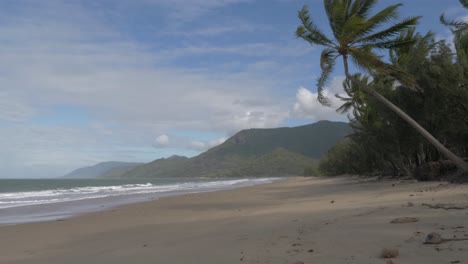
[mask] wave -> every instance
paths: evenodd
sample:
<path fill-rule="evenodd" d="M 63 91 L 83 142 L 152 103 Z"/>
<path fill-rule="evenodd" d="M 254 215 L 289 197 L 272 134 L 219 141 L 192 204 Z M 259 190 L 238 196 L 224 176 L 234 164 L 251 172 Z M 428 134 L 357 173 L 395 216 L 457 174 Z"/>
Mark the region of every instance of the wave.
<path fill-rule="evenodd" d="M 0 209 L 31 205 L 45 204 L 93 199 L 117 196 L 144 194 L 152 194 L 157 193 L 161 194 L 175 192 L 179 192 L 186 193 L 225 189 L 271 182 L 277 178 L 263 178 L 261 179 L 248 179 L 222 180 L 206 182 L 188 182 L 173 184 L 156 185 L 151 183 L 139 184 L 109 185 L 111 186 L 92 186 L 69 188 L 53 189 L 37 191 L 0 193 Z"/>

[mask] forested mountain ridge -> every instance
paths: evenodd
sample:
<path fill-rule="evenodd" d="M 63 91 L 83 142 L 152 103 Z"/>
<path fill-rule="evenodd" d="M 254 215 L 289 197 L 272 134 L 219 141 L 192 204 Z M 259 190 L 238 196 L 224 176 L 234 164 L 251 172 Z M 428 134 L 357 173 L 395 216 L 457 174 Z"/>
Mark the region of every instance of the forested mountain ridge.
<path fill-rule="evenodd" d="M 159 159 L 144 165 L 138 166 L 125 173 L 120 177 L 129 178 L 174 177 L 233 177 L 256 176 L 279 176 L 302 175 L 316 166 L 317 160 L 327 153 L 328 149 L 350 133 L 351 129 L 347 123 L 339 122 L 321 121 L 316 123 L 299 127 L 264 129 L 251 129 L 240 131 L 220 145 L 213 148 L 195 157 L 191 158 L 176 156 L 165 159 Z"/>

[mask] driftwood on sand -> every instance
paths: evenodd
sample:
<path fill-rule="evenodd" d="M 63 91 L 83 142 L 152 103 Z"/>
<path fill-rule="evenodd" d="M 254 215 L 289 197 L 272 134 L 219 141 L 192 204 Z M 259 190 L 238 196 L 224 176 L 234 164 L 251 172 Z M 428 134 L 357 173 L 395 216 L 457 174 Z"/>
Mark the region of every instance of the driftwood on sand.
<path fill-rule="evenodd" d="M 439 204 L 431 204 L 423 203 L 422 206 L 426 206 L 432 209 L 436 209 L 453 210 L 459 210 L 468 209 L 468 205 L 463 205 L 465 206 L 460 205 L 446 204 L 437 203 Z"/>
<path fill-rule="evenodd" d="M 433 232 L 431 233 L 429 233 L 426 237 L 424 244 L 440 244 L 451 241 L 464 241 L 468 240 L 468 238 L 452 238 L 446 239 L 448 238 L 443 238 L 439 233 Z"/>

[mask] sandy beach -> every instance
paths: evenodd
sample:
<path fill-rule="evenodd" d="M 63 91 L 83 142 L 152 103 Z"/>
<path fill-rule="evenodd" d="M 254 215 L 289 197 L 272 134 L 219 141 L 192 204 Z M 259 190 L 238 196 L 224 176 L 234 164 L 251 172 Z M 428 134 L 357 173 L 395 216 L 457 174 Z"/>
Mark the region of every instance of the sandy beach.
<path fill-rule="evenodd" d="M 300 261 L 309 263 L 468 263 L 468 241 L 449 241 L 436 245 L 423 244 L 427 234 L 434 232 L 440 233 L 444 239 L 459 238 L 468 238 L 468 185 L 452 185 L 444 183 L 416 183 L 412 181 L 364 181 L 354 178 L 295 178 L 275 183 L 216 192 L 192 194 L 123 206 L 110 210 L 62 220 L 5 226 L 0 226 L 0 263 L 65 263 L 69 264 L 96 263 L 205 263 L 292 263 Z M 383 248 L 398 249 L 399 256 L 390 260 L 380 257 Z M 410 217 L 416 222 L 391 223 L 395 218 Z"/>

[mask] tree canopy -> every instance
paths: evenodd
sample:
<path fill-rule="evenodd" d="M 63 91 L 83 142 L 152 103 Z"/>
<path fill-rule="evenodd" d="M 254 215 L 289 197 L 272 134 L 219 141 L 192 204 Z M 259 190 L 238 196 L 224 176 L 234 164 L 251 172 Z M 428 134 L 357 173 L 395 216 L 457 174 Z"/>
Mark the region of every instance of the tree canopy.
<path fill-rule="evenodd" d="M 467 157 L 468 125 L 466 121 L 468 114 L 467 50 L 468 44 L 467 23 L 455 20 L 448 20 L 442 14 L 440 21 L 450 27 L 453 33 L 456 52 L 452 51 L 449 45 L 443 41 L 436 41 L 432 33 L 423 34 L 416 32 L 416 26 L 420 17 L 411 17 L 400 20 L 398 10 L 403 4 L 391 5 L 371 15 L 371 8 L 376 4 L 377 0 L 324 0 L 324 7 L 333 37 L 329 37 L 320 30 L 314 22 L 306 5 L 297 13 L 301 22 L 296 31 L 296 36 L 303 39 L 312 45 L 324 46 L 320 59 L 321 75 L 317 82 L 318 101 L 325 105 L 330 105 L 329 99 L 324 94 L 326 83 L 334 69 L 338 58 L 342 58 L 346 79 L 343 85 L 344 93 L 336 96 L 345 102 L 336 111 L 351 113 L 350 117 L 354 132 L 353 136 L 331 149 L 320 165 L 320 169 L 326 174 L 347 173 L 371 173 L 391 169 L 394 174 L 413 174 L 422 164 L 447 158 L 462 172 L 468 172 L 468 164 L 460 157 Z M 362 73 L 351 74 L 348 60 L 352 62 Z M 468 0 L 460 0 L 464 8 L 468 7 Z M 358 166 L 348 164 L 355 162 Z M 381 53 L 387 51 L 387 56 Z"/>

